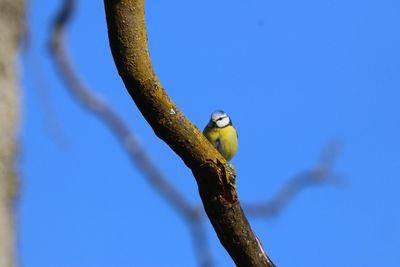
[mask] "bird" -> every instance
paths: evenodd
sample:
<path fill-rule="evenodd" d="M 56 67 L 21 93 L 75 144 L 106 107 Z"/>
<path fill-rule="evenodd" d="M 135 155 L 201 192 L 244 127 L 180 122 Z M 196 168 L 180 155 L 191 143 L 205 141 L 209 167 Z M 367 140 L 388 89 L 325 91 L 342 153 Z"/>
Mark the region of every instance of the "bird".
<path fill-rule="evenodd" d="M 208 140 L 219 152 L 228 162 L 233 158 L 236 153 L 238 146 L 238 135 L 236 130 L 233 126 L 232 121 L 225 111 L 217 110 L 212 113 L 210 119 L 203 132 L 204 135 Z"/>

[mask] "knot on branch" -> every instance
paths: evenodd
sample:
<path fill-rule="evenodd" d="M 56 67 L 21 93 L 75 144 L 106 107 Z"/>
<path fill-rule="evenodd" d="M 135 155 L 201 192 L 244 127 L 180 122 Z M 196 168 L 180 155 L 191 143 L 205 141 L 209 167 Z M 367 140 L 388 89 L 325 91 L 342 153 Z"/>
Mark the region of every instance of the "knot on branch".
<path fill-rule="evenodd" d="M 205 163 L 202 164 L 198 167 L 192 169 L 194 175 L 198 183 L 199 187 L 200 194 L 203 196 L 207 195 L 206 199 L 214 201 L 223 202 L 227 205 L 231 205 L 237 202 L 238 198 L 236 192 L 236 174 L 235 170 L 232 165 L 227 162 L 222 162 L 218 158 L 214 160 L 210 159 L 206 159 Z"/>

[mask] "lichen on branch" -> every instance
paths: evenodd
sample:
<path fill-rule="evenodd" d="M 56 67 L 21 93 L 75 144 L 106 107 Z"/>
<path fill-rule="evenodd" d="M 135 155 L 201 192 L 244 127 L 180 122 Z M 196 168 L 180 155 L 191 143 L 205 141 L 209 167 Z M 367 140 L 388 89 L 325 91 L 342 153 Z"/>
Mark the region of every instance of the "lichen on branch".
<path fill-rule="evenodd" d="M 242 209 L 236 191 L 236 175 L 234 169 L 217 151 L 206 139 L 200 131 L 189 121 L 168 96 L 154 72 L 148 50 L 147 37 L 144 12 L 144 0 L 104 0 L 111 51 L 120 76 L 133 100 L 158 137 L 167 143 L 170 147 L 184 162 L 192 171 L 197 182 L 201 198 L 206 212 L 221 242 L 237 266 L 274 266 L 267 256 L 260 242 L 252 230 Z"/>

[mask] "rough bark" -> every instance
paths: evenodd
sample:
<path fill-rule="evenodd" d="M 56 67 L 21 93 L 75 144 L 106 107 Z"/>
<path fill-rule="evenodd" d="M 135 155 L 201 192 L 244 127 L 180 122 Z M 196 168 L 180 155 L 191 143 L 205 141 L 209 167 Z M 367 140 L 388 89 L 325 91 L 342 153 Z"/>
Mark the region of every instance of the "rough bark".
<path fill-rule="evenodd" d="M 17 188 L 17 180 L 16 176 L 15 165 L 17 146 L 17 138 L 20 116 L 20 95 L 17 69 L 18 69 L 17 59 L 19 51 L 24 15 L 25 2 L 22 0 L 0 0 L 0 267 L 12 267 L 16 266 L 15 259 L 15 239 L 13 209 L 14 200 Z"/>
<path fill-rule="evenodd" d="M 158 137 L 167 143 L 192 171 L 196 179 L 203 204 L 207 214 L 221 242 L 234 261 L 237 266 L 274 266 L 267 256 L 260 242 L 252 230 L 242 209 L 236 191 L 236 176 L 234 168 L 214 149 L 201 133 L 179 110 L 165 92 L 153 70 L 148 50 L 147 37 L 144 14 L 144 0 L 105 0 L 105 7 L 110 45 L 117 69 L 126 87 L 135 103 Z"/>

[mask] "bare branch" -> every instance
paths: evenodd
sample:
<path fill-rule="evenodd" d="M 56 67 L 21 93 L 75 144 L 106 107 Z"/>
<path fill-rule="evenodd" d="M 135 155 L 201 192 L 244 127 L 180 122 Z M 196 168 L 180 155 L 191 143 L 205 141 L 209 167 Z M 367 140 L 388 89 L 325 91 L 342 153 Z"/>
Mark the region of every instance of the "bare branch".
<path fill-rule="evenodd" d="M 5 267 L 13 267 L 17 266 L 17 260 L 15 248 L 15 229 L 14 206 L 17 197 L 19 186 L 17 162 L 19 141 L 18 136 L 20 125 L 21 100 L 20 89 L 18 60 L 19 50 L 21 46 L 23 31 L 23 26 L 25 23 L 25 1 L 19 0 L 0 0 L 0 103 L 0 266 Z"/>
<path fill-rule="evenodd" d="M 206 232 L 204 228 L 203 217 L 197 217 L 200 219 L 196 220 L 193 220 L 189 225 L 191 230 L 191 234 L 193 239 L 193 243 L 195 251 L 199 260 L 199 266 L 204 267 L 213 267 L 214 265 L 213 257 L 210 250 L 208 245 Z"/>
<path fill-rule="evenodd" d="M 187 200 L 173 187 L 162 174 L 144 151 L 134 134 L 130 130 L 128 126 L 105 101 L 84 85 L 79 79 L 75 73 L 66 54 L 63 44 L 64 42 L 64 29 L 70 18 L 75 4 L 75 0 L 66 0 L 54 22 L 51 38 L 51 51 L 62 77 L 68 86 L 69 90 L 82 106 L 90 111 L 105 123 L 115 134 L 122 145 L 125 149 L 132 160 L 167 201 L 180 213 L 185 217 L 190 218 L 197 215 Z"/>
<path fill-rule="evenodd" d="M 336 140 L 327 145 L 327 147 L 322 151 L 318 165 L 311 169 L 292 178 L 273 200 L 265 202 L 244 205 L 245 210 L 248 215 L 254 217 L 261 217 L 263 218 L 271 216 L 275 216 L 280 212 L 292 201 L 294 197 L 306 188 L 315 185 L 319 185 L 337 181 L 335 176 L 334 178 L 332 172 L 332 167 L 337 157 L 341 145 Z"/>
<path fill-rule="evenodd" d="M 132 160 L 138 167 L 155 188 L 178 213 L 185 218 L 190 227 L 193 238 L 194 246 L 201 267 L 212 267 L 213 263 L 212 256 L 206 241 L 206 233 L 202 226 L 202 217 L 199 215 L 203 212 L 196 208 L 186 199 L 171 185 L 145 152 L 128 126 L 106 102 L 94 94 L 94 91 L 84 86 L 74 71 L 66 53 L 64 46 L 65 39 L 64 32 L 74 10 L 76 2 L 73 0 L 65 0 L 63 5 L 54 21 L 50 44 L 51 51 L 61 75 L 66 83 L 69 90 L 82 106 L 101 119 L 115 134 Z"/>
<path fill-rule="evenodd" d="M 27 59 L 26 67 L 28 70 L 27 72 L 33 84 L 32 86 L 37 96 L 40 111 L 43 118 L 46 129 L 51 137 L 62 147 L 67 147 L 69 143 L 68 137 L 65 134 L 59 122 L 54 104 L 53 99 L 50 94 L 50 87 L 45 77 L 41 64 L 40 60 L 35 52 L 32 48 L 32 46 L 25 46 L 25 51 Z M 26 45 L 29 42 L 25 41 Z"/>
<path fill-rule="evenodd" d="M 181 158 L 192 171 L 197 181 L 201 198 L 207 214 L 221 242 L 232 258 L 237 266 L 274 266 L 264 252 L 260 243 L 250 226 L 242 210 L 236 191 L 236 174 L 233 168 L 216 150 L 206 139 L 198 129 L 188 120 L 167 95 L 154 72 L 148 50 L 146 28 L 144 14 L 144 0 L 105 0 L 105 7 L 109 38 L 112 53 L 119 73 L 124 82 L 127 89 L 137 106 L 158 137 L 167 143 Z"/>
<path fill-rule="evenodd" d="M 54 22 L 51 43 L 51 50 L 60 71 L 71 92 L 81 104 L 100 118 L 112 129 L 125 148 L 133 161 L 142 171 L 155 187 L 166 199 L 189 223 L 193 238 L 195 249 L 200 260 L 200 267 L 213 266 L 213 261 L 206 242 L 206 237 L 201 220 L 202 209 L 193 206 L 176 190 L 172 186 L 152 162 L 140 146 L 135 137 L 131 132 L 125 122 L 102 99 L 97 96 L 79 80 L 74 72 L 64 49 L 64 29 L 69 20 L 74 9 L 75 0 L 66 0 L 63 7 Z M 264 203 L 245 205 L 246 212 L 251 216 L 260 217 L 265 217 L 274 215 L 281 211 L 295 195 L 307 186 L 326 182 L 330 172 L 330 168 L 336 156 L 336 150 L 331 146 L 322 156 L 321 163 L 316 168 L 295 177 L 284 187 L 274 200 Z M 223 160 L 216 159 L 217 165 L 213 165 L 214 161 L 206 159 L 207 164 L 211 164 L 213 168 L 217 169 L 217 176 L 221 176 L 221 171 L 228 184 L 228 191 L 234 190 L 234 183 L 235 173 L 231 166 L 225 167 Z M 161 90 L 165 99 L 166 95 L 151 68 L 151 83 L 136 81 L 138 88 L 150 86 L 152 90 Z M 273 266 L 269 260 L 258 238 L 252 232 L 248 235 L 253 235 L 259 252 L 267 259 L 267 266 Z M 209 176 L 215 176 L 215 173 L 208 173 L 203 170 L 198 173 L 194 171 L 199 171 L 197 166 L 191 166 L 200 186 L 199 177 Z M 168 115 L 177 115 L 178 110 L 172 105 Z M 240 209 L 238 199 L 227 199 L 236 203 Z M 228 192 L 232 196 L 236 196 L 236 192 Z M 218 197 L 225 197 L 226 191 Z M 241 210 L 234 210 L 240 215 Z M 207 189 L 210 185 L 202 185 Z M 213 188 L 214 194 L 218 193 Z M 254 266 L 264 266 L 262 265 L 250 265 Z M 134 90 L 135 86 L 129 89 Z M 233 178 L 233 182 L 229 180 Z"/>

